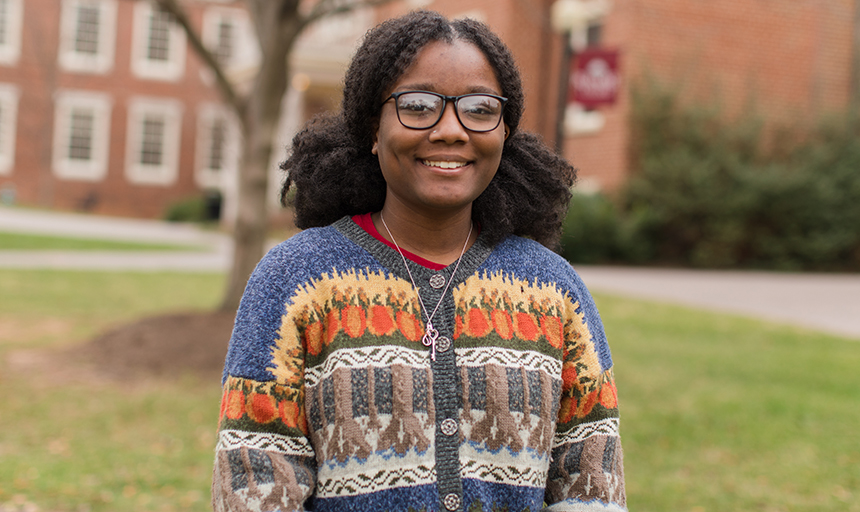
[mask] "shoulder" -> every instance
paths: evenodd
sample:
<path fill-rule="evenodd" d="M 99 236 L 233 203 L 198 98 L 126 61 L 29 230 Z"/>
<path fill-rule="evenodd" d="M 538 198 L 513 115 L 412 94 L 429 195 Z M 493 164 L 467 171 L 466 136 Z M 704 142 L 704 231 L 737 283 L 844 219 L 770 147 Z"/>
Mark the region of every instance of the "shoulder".
<path fill-rule="evenodd" d="M 325 227 L 307 229 L 276 245 L 264 256 L 255 269 L 252 280 L 264 280 L 270 284 L 275 281 L 282 281 L 288 288 L 337 269 L 347 269 L 372 265 L 369 253 L 337 228 L 339 222 Z"/>
<path fill-rule="evenodd" d="M 312 290 L 329 276 L 375 265 L 369 254 L 333 226 L 307 229 L 272 248 L 260 261 L 248 281 L 237 313 L 224 373 L 266 382 L 272 378 L 268 370 L 274 343 L 279 339 L 283 319 L 294 306 L 295 297 L 304 290 Z"/>
<path fill-rule="evenodd" d="M 310 228 L 300 232 L 270 249 L 261 262 L 269 264 L 294 260 L 298 259 L 305 260 L 310 257 L 313 261 L 319 255 L 324 255 L 336 249 L 340 252 L 349 249 L 346 238 L 332 226 L 317 228 Z"/>
<path fill-rule="evenodd" d="M 558 294 L 565 297 L 572 302 L 592 308 L 593 302 L 585 284 L 579 275 L 567 260 L 539 243 L 532 240 L 516 236 L 509 236 L 497 245 L 479 270 L 480 274 L 500 275 L 536 286 L 546 290 L 554 289 Z"/>
<path fill-rule="evenodd" d="M 497 245 L 485 263 L 494 270 L 500 270 L 526 280 L 554 284 L 564 289 L 576 288 L 577 290 L 585 287 L 581 279 L 569 262 L 561 256 L 535 241 L 517 236 L 509 236 Z"/>
<path fill-rule="evenodd" d="M 584 282 L 567 260 L 535 241 L 516 236 L 509 236 L 497 245 L 479 270 L 479 275 L 488 276 L 503 276 L 507 282 L 518 282 L 530 288 L 537 296 L 548 293 L 568 303 L 577 317 L 586 324 L 590 337 L 599 356 L 603 368 L 607 369 L 613 366 L 601 319 L 593 299 Z"/>

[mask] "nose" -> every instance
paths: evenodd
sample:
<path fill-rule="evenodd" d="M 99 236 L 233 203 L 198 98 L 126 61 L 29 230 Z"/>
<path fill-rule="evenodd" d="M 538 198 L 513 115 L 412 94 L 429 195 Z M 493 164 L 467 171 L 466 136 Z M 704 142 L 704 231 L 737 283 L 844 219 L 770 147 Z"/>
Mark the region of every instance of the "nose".
<path fill-rule="evenodd" d="M 438 123 L 431 128 L 430 141 L 438 140 L 452 143 L 469 140 L 469 136 L 468 132 L 463 126 L 458 119 L 454 102 L 447 101 L 441 117 Z"/>

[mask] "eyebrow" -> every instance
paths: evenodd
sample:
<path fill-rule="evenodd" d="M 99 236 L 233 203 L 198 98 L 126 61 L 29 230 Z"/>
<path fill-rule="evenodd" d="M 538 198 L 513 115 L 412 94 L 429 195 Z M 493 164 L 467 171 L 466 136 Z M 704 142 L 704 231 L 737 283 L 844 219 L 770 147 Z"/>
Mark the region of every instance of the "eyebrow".
<path fill-rule="evenodd" d="M 432 84 L 426 83 L 414 83 L 412 84 L 406 84 L 396 88 L 394 92 L 401 91 L 422 91 L 437 92 Z M 481 86 L 472 86 L 466 94 L 477 93 L 485 93 L 495 95 L 500 95 L 501 93 L 489 87 Z"/>

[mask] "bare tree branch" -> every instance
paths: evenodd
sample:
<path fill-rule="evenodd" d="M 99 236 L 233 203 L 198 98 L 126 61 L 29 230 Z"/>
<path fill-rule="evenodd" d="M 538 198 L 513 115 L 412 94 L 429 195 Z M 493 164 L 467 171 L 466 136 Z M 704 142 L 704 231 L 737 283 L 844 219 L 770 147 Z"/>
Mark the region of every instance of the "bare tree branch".
<path fill-rule="evenodd" d="M 251 93 L 243 94 L 228 80 L 223 67 L 212 52 L 204 45 L 199 31 L 192 26 L 186 5 L 194 0 L 150 0 L 172 15 L 185 32 L 190 45 L 206 66 L 212 70 L 224 102 L 234 108 L 242 126 L 242 154 L 235 193 L 236 209 L 233 228 L 234 251 L 227 286 L 220 308 L 224 310 L 236 310 L 242 296 L 248 277 L 262 256 L 265 243 L 268 214 L 267 205 L 268 172 L 284 96 L 289 86 L 288 79 L 290 72 L 289 56 L 297 40 L 307 26 L 323 17 L 349 12 L 358 8 L 378 6 L 395 0 L 318 0 L 304 15 L 301 9 L 303 0 L 246 0 L 245 4 L 253 22 L 261 55 L 261 60 L 251 85 Z"/>
<path fill-rule="evenodd" d="M 178 24 L 183 28 L 190 43 L 195 51 L 213 73 L 218 87 L 224 98 L 234 109 L 241 118 L 247 102 L 238 95 L 232 84 L 226 76 L 223 68 L 211 51 L 205 46 L 200 35 L 192 25 L 185 9 L 175 0 L 154 0 L 158 5 L 173 16 Z"/>

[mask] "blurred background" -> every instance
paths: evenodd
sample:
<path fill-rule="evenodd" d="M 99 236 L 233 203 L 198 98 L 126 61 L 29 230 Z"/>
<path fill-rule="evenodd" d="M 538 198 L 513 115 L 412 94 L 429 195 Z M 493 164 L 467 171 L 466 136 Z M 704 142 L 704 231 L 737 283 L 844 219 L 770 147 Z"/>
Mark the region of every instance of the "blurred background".
<path fill-rule="evenodd" d="M 293 136 L 313 115 L 339 108 L 344 69 L 364 33 L 380 21 L 419 8 L 483 20 L 510 45 L 523 74 L 527 102 L 522 128 L 536 133 L 578 168 L 579 177 L 559 250 L 581 273 L 597 299 L 613 349 L 620 391 L 630 510 L 641 511 L 860 511 L 860 200 L 860 0 L 354 0 L 0 0 L 0 397 L 0 511 L 206 510 L 220 394 L 219 376 L 235 306 L 245 280 L 264 249 L 295 232 L 290 211 L 278 205 L 279 170 Z"/>
<path fill-rule="evenodd" d="M 511 46 L 523 73 L 528 101 L 522 128 L 539 134 L 579 168 L 579 199 L 573 205 L 576 220 L 567 227 L 565 255 L 577 261 L 791 269 L 850 270 L 860 269 L 860 197 L 857 105 L 860 98 L 859 8 L 855 0 L 731 1 L 703 3 L 674 0 L 435 0 L 295 1 L 294 17 L 304 19 L 284 48 L 287 56 L 263 54 L 255 36 L 254 1 L 4 0 L 0 7 L 0 203 L 128 217 L 218 221 L 229 227 L 239 222 L 242 158 L 258 135 L 254 128 L 269 122 L 267 162 L 243 162 L 265 171 L 267 211 L 250 222 L 290 220 L 277 205 L 278 169 L 294 133 L 313 115 L 338 108 L 343 72 L 362 34 L 380 20 L 417 8 L 436 9 L 452 17 L 468 16 L 487 22 Z M 251 119 L 256 106 L 271 111 L 272 119 Z M 284 83 L 265 89 L 266 72 Z M 182 11 L 184 26 L 171 12 Z"/>

